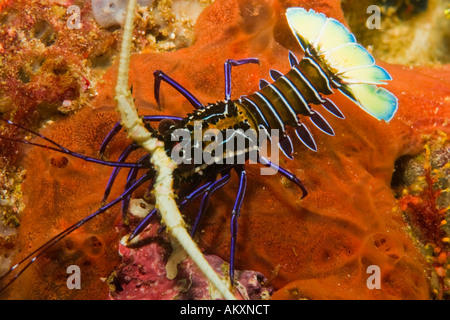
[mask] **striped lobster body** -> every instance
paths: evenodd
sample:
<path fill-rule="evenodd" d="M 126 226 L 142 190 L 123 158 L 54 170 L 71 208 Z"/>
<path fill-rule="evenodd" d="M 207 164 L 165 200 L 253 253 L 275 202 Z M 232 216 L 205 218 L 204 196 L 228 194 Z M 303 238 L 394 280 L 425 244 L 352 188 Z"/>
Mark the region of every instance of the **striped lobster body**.
<path fill-rule="evenodd" d="M 176 89 L 195 107 L 195 111 L 171 125 L 164 138 L 167 152 L 173 152 L 179 146 L 169 138 L 176 129 L 188 131 L 188 138 L 195 143 L 190 149 L 191 153 L 206 151 L 211 146 L 212 140 L 203 138 L 203 134 L 211 127 L 223 135 L 228 128 L 234 132 L 219 144 L 223 144 L 236 136 L 244 137 L 249 143 L 218 154 L 209 152 L 217 161 L 207 163 L 190 159 L 174 171 L 174 186 L 178 189 L 183 182 L 193 182 L 195 186 L 205 181 L 204 185 L 196 189 L 181 202 L 180 209 L 188 201 L 198 196 L 200 190 L 205 190 L 197 216 L 190 230 L 193 237 L 212 194 L 229 182 L 231 171 L 235 171 L 239 178 L 239 187 L 231 214 L 230 230 L 231 234 L 230 263 L 230 278 L 233 284 L 234 274 L 234 259 L 238 225 L 237 223 L 244 197 L 247 181 L 246 172 L 244 164 L 235 162 L 237 156 L 244 155 L 244 160 L 251 157 L 252 151 L 257 154 L 256 162 L 274 169 L 299 187 L 303 191 L 302 199 L 308 194 L 302 182 L 292 173 L 265 158 L 261 155 L 259 145 L 255 148 L 251 145 L 252 138 L 242 132 L 254 131 L 259 137 L 263 131 L 271 141 L 274 130 L 278 130 L 278 146 L 288 158 L 293 159 L 293 147 L 291 139 L 286 130 L 287 126 L 294 128 L 297 136 L 304 145 L 313 151 L 317 151 L 317 146 L 307 127 L 300 121 L 299 116 L 308 117 L 315 126 L 328 135 L 334 135 L 334 131 L 322 115 L 310 106 L 321 105 L 336 117 L 343 119 L 343 114 L 333 102 L 324 96 L 330 95 L 337 89 L 374 118 L 388 122 L 392 119 L 398 109 L 398 100 L 390 91 L 378 86 L 392 79 L 388 72 L 375 64 L 375 60 L 367 50 L 356 42 L 354 35 L 349 32 L 342 23 L 312 10 L 308 11 L 302 8 L 288 8 L 286 14 L 287 20 L 305 55 L 300 61 L 289 51 L 290 70 L 285 74 L 275 70 L 269 71 L 273 83 L 260 79 L 260 90 L 231 101 L 231 67 L 251 63 L 259 63 L 258 58 L 248 58 L 240 60 L 226 60 L 225 65 L 225 100 L 204 106 L 186 89 L 161 71 L 155 72 L 155 98 L 159 105 L 159 86 L 162 79 Z M 132 234 L 130 239 L 141 231 L 145 220 Z M 196 128 L 200 130 L 201 136 L 195 134 Z"/>
<path fill-rule="evenodd" d="M 286 134 L 286 125 L 295 128 L 298 137 L 306 146 L 312 150 L 316 151 L 316 145 L 312 136 L 306 126 L 300 122 L 298 115 L 309 117 L 318 128 L 330 135 L 334 135 L 333 130 L 321 115 L 316 111 L 311 108 L 311 104 L 322 105 L 337 117 L 343 118 L 342 114 L 332 101 L 323 97 L 322 95 L 328 95 L 333 93 L 329 79 L 325 73 L 321 68 L 313 59 L 306 57 L 299 62 L 291 52 L 289 55 L 292 69 L 284 75 L 275 70 L 271 70 L 270 75 L 274 82 L 270 83 L 265 80 L 260 80 L 260 90 L 248 96 L 241 97 L 242 104 L 255 116 L 258 127 L 268 131 L 270 129 L 276 129 L 281 132 L 280 139 L 280 146 L 284 153 L 290 158 L 292 158 L 292 147 L 289 138 Z"/>
<path fill-rule="evenodd" d="M 398 101 L 394 95 L 378 85 L 392 79 L 386 71 L 375 64 L 375 60 L 361 45 L 357 44 L 354 36 L 339 22 L 322 14 L 300 8 L 288 8 L 286 14 L 287 20 L 305 55 L 300 61 L 289 51 L 291 69 L 285 74 L 275 70 L 269 71 L 273 82 L 260 80 L 259 91 L 231 100 L 231 67 L 251 63 L 260 63 L 256 57 L 239 60 L 226 60 L 225 65 L 225 100 L 204 106 L 194 95 L 162 71 L 155 71 L 155 100 L 160 106 L 160 81 L 168 83 L 189 101 L 195 110 L 184 118 L 165 115 L 150 115 L 142 117 L 145 122 L 160 122 L 157 130 L 148 124 L 147 129 L 160 141 L 164 143 L 165 151 L 179 165 L 173 172 L 173 186 L 178 197 L 177 205 L 180 210 L 195 199 L 201 196 L 201 202 L 197 216 L 191 227 L 191 236 L 194 236 L 212 195 L 230 181 L 232 171 L 238 175 L 239 185 L 231 214 L 230 229 L 231 238 L 230 251 L 230 281 L 234 284 L 234 259 L 239 216 L 245 193 L 247 181 L 245 162 L 250 159 L 266 167 L 270 167 L 298 186 L 303 193 L 302 198 L 307 195 L 307 190 L 294 174 L 270 161 L 260 154 L 259 138 L 265 133 L 266 137 L 273 142 L 277 129 L 279 149 L 289 158 L 293 159 L 293 147 L 291 139 L 287 133 L 287 127 L 293 127 L 298 138 L 309 149 L 317 152 L 317 146 L 307 127 L 299 117 L 309 118 L 314 125 L 328 135 L 334 135 L 334 131 L 322 115 L 311 106 L 321 105 L 336 117 L 343 119 L 343 114 L 331 100 L 324 97 L 332 94 L 336 88 L 362 109 L 378 120 L 390 121 L 397 111 Z M 49 142 L 52 147 L 1 136 L 1 138 L 42 147 L 93 162 L 114 167 L 104 193 L 101 208 L 55 236 L 11 268 L 0 280 L 12 277 L 0 290 L 4 290 L 43 253 L 70 233 L 116 204 L 122 201 L 122 213 L 125 222 L 132 194 L 139 187 L 149 181 L 152 189 L 155 182 L 155 172 L 148 153 L 134 163 L 125 162 L 128 156 L 139 147 L 135 142 L 125 148 L 117 161 L 109 161 L 88 157 L 69 150 L 42 135 L 5 119 L 0 118 L 4 122 L 16 126 Z M 129 168 L 129 172 L 124 191 L 121 196 L 107 203 L 112 187 L 121 168 Z M 132 241 L 150 224 L 152 217 L 156 215 L 156 207 L 138 224 L 127 240 Z M 102 157 L 110 141 L 122 128 L 121 123 L 117 123 L 105 138 L 100 148 Z M 218 148 L 237 138 L 244 139 L 244 143 L 223 149 Z M 207 135 L 209 128 L 225 138 L 219 141 Z M 183 133 L 181 141 L 174 138 L 177 133 Z M 138 179 L 138 171 L 143 169 L 147 171 Z M 204 161 L 205 151 L 212 162 Z M 178 163 L 175 157 L 184 161 Z"/>
<path fill-rule="evenodd" d="M 292 69 L 284 75 L 274 69 L 270 73 L 274 82 L 270 83 L 261 79 L 259 91 L 236 100 L 230 100 L 208 105 L 197 110 L 171 128 L 172 130 L 181 129 L 189 130 L 191 141 L 195 141 L 194 133 L 195 123 L 201 122 L 202 135 L 207 129 L 217 129 L 225 137 L 225 130 L 241 130 L 240 134 L 251 143 L 253 139 L 258 140 L 262 129 L 267 138 L 271 139 L 271 133 L 278 129 L 279 145 L 284 154 L 292 160 L 292 142 L 286 132 L 287 126 L 295 128 L 299 138 L 309 149 L 316 151 L 315 141 L 306 126 L 299 121 L 298 115 L 310 117 L 314 124 L 320 129 L 328 134 L 333 135 L 333 130 L 322 116 L 311 108 L 311 104 L 322 105 L 328 110 L 339 118 L 343 118 L 342 114 L 332 101 L 322 97 L 333 93 L 328 77 L 316 62 L 309 58 L 304 58 L 299 63 L 291 52 L 289 58 L 291 62 Z M 208 171 L 217 172 L 217 164 L 234 163 L 236 159 L 230 160 L 240 154 L 244 153 L 245 160 L 248 160 L 252 151 L 259 151 L 259 147 L 252 144 L 246 148 L 231 150 L 216 158 L 217 162 L 209 165 L 215 167 L 212 169 L 203 163 L 198 163 L 198 166 L 181 166 L 181 171 L 189 171 L 181 175 L 186 178 L 199 172 Z M 172 150 L 174 144 L 168 141 L 168 137 L 166 137 L 167 150 Z M 254 137 L 245 134 L 249 129 L 256 133 Z M 202 141 L 202 151 L 210 144 Z M 194 147 L 191 148 L 190 155 L 195 153 Z M 186 162 L 192 163 L 192 159 Z"/>
<path fill-rule="evenodd" d="M 305 58 L 300 61 L 300 63 L 295 63 L 290 71 L 284 75 L 272 69 L 270 73 L 274 82 L 270 83 L 264 80 L 260 82 L 260 91 L 244 97 L 244 104 L 249 107 L 260 106 L 266 106 L 259 108 L 263 116 L 258 119 L 259 125 L 267 125 L 271 128 L 276 128 L 283 131 L 286 124 L 295 127 L 299 124 L 297 115 L 311 116 L 313 113 L 309 104 L 321 104 L 326 102 L 321 96 L 320 93 L 327 95 L 333 93 L 329 85 L 329 81 L 319 67 L 313 60 Z"/>
<path fill-rule="evenodd" d="M 326 134 L 333 136 L 334 131 L 322 115 L 310 106 L 321 105 L 336 117 L 344 119 L 344 115 L 330 99 L 323 97 L 334 93 L 333 89 L 338 89 L 365 111 L 379 120 L 391 121 L 397 109 L 397 98 L 387 90 L 377 86 L 392 78 L 383 68 L 376 65 L 374 59 L 361 45 L 357 44 L 354 36 L 339 22 L 322 14 L 300 8 L 289 8 L 286 14 L 289 25 L 305 53 L 304 59 L 299 60 L 289 51 L 290 70 L 285 74 L 275 70 L 269 70 L 273 83 L 260 79 L 260 90 L 249 95 L 242 96 L 236 100 L 229 99 L 231 90 L 230 85 L 231 62 L 235 65 L 259 62 L 256 58 L 237 60 L 229 60 L 225 63 L 226 97 L 224 101 L 204 106 L 197 102 L 197 110 L 182 121 L 172 127 L 172 129 L 188 129 L 194 142 L 193 129 L 196 121 L 200 121 L 203 131 L 213 128 L 222 131 L 229 129 L 253 130 L 259 135 L 262 129 L 270 140 L 273 130 L 278 130 L 279 137 L 278 146 L 288 158 L 293 159 L 293 149 L 292 142 L 286 131 L 287 126 L 294 128 L 297 136 L 304 145 L 313 151 L 317 151 L 317 146 L 307 126 L 300 121 L 299 116 L 308 117 L 314 125 Z M 245 153 L 247 157 L 255 148 L 240 148 L 216 158 L 221 161 L 235 157 L 239 153 Z M 192 170 L 185 170 L 184 177 L 207 170 L 208 165 L 197 163 Z M 183 89 L 178 90 L 186 96 L 189 95 Z M 195 105 L 195 97 L 188 98 Z M 217 172 L 216 162 L 212 171 Z M 203 150 L 209 143 L 203 143 Z M 168 149 L 174 146 L 169 143 Z"/>

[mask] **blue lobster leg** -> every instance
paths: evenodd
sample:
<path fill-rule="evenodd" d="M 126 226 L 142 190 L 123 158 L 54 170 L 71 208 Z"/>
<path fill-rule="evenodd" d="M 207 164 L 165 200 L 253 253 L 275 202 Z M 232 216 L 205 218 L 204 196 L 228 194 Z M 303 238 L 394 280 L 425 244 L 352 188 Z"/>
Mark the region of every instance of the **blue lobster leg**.
<path fill-rule="evenodd" d="M 100 156 L 103 157 L 107 146 L 111 140 L 122 128 L 122 126 L 120 122 L 117 122 L 104 139 L 100 147 L 99 152 Z"/>
<path fill-rule="evenodd" d="M 184 96 L 194 107 L 196 109 L 203 107 L 200 101 L 191 93 L 180 84 L 162 71 L 157 69 L 154 73 L 154 96 L 160 110 L 161 110 L 160 97 L 160 91 L 161 81 L 164 81 L 170 85 Z"/>
<path fill-rule="evenodd" d="M 122 204 L 122 220 L 126 222 L 126 217 L 130 202 L 132 194 L 130 193 L 123 199 Z M 131 169 L 128 175 L 127 180 L 125 185 L 125 189 L 129 188 L 136 180 L 137 175 L 138 173 L 138 169 L 132 168 L 134 169 Z M 150 154 L 146 154 L 142 158 L 138 160 L 138 163 L 146 162 L 147 161 L 148 162 L 150 158 Z M 154 174 L 154 171 L 151 172 Z"/>
<path fill-rule="evenodd" d="M 227 59 L 224 65 L 225 81 L 225 101 L 229 101 L 231 97 L 231 67 L 233 66 L 237 66 L 250 63 L 254 63 L 259 64 L 259 59 L 255 58 L 248 58 L 244 59 L 238 60 Z"/>
<path fill-rule="evenodd" d="M 197 198 L 199 196 L 203 194 L 206 190 L 214 181 L 209 181 L 197 188 L 192 192 L 188 195 L 183 198 L 183 199 L 179 204 L 180 211 L 186 205 L 190 202 Z"/>
<path fill-rule="evenodd" d="M 231 218 L 231 234 L 230 257 L 230 264 L 229 273 L 231 285 L 235 284 L 234 283 L 234 270 L 235 252 L 235 248 L 237 239 L 238 223 L 238 219 L 243 201 L 246 189 L 247 182 L 247 178 L 245 169 L 244 165 L 234 167 L 239 176 L 239 186 L 238 191 L 234 205 Z"/>
<path fill-rule="evenodd" d="M 109 179 L 108 183 L 105 189 L 104 195 L 102 200 L 101 203 L 104 204 L 108 197 L 111 191 L 112 186 L 121 168 L 119 167 L 115 167 L 112 172 Z M 130 153 L 138 149 L 138 145 L 134 143 L 127 146 L 118 159 L 119 162 L 126 160 Z"/>
<path fill-rule="evenodd" d="M 302 190 L 303 194 L 301 199 L 302 199 L 307 196 L 308 193 L 306 188 L 304 186 L 300 179 L 299 179 L 293 174 L 287 170 L 275 164 L 259 154 L 258 157 L 258 162 L 263 165 L 267 167 L 270 167 L 278 171 L 290 181 L 296 184 Z"/>
<path fill-rule="evenodd" d="M 213 181 L 209 181 L 186 196 L 183 199 L 178 205 L 178 206 L 180 210 L 186 205 L 204 193 L 207 188 L 213 183 Z M 132 240 L 144 230 L 149 224 L 151 219 L 155 213 L 156 213 L 157 209 L 153 209 L 139 224 L 133 231 L 128 239 L 128 243 Z"/>
<path fill-rule="evenodd" d="M 221 188 L 226 184 L 229 182 L 231 176 L 230 172 L 227 172 L 219 179 L 214 182 L 205 190 L 198 213 L 193 225 L 192 226 L 191 232 L 190 234 L 193 238 L 203 215 L 206 210 L 207 206 L 209 203 L 210 198 L 213 194 L 216 191 Z"/>

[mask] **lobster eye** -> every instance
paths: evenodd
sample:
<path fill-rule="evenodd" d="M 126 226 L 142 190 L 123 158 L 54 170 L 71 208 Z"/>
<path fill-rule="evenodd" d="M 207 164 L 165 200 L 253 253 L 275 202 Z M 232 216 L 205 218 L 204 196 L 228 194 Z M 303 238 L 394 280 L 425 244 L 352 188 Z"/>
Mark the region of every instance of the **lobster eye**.
<path fill-rule="evenodd" d="M 164 120 L 160 121 L 158 128 L 158 131 L 161 135 L 165 136 L 171 133 L 171 129 L 175 124 L 175 122 L 173 120 L 169 119 L 162 119 Z"/>

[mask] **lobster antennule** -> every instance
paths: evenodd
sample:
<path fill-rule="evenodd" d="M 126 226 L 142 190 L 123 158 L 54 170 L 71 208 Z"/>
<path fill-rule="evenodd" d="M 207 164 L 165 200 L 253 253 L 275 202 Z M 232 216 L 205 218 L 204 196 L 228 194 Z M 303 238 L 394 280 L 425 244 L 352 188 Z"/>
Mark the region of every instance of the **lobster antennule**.
<path fill-rule="evenodd" d="M 72 156 L 86 161 L 113 167 L 139 168 L 150 168 L 150 164 L 140 164 L 123 162 L 109 161 L 99 159 L 83 155 L 79 153 L 73 151 L 66 148 L 54 141 L 32 130 L 6 119 L 0 118 L 0 120 L 5 122 L 11 125 L 22 129 L 27 132 L 37 136 L 55 146 L 55 147 L 45 145 L 28 141 L 22 139 L 12 138 L 0 135 L 0 139 L 8 140 L 14 142 L 36 146 Z"/>

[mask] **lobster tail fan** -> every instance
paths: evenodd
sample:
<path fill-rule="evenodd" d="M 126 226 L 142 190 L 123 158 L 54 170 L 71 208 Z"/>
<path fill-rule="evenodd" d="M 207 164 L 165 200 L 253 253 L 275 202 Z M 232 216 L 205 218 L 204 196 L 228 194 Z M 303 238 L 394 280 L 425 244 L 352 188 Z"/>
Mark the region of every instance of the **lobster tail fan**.
<path fill-rule="evenodd" d="M 365 66 L 347 69 L 346 71 L 344 70 L 340 75 L 344 82 L 349 84 L 352 83 L 357 83 L 376 84 L 374 85 L 383 84 L 387 83 L 383 81 L 389 81 L 393 79 L 386 70 L 376 65 L 371 65 L 369 66 Z"/>
<path fill-rule="evenodd" d="M 386 70 L 376 65 L 373 57 L 364 47 L 357 43 L 353 34 L 340 22 L 332 18 L 328 18 L 323 14 L 301 8 L 288 8 L 286 14 L 288 22 L 293 32 L 306 54 L 316 61 L 338 89 L 359 105 L 365 111 L 379 120 L 390 121 L 398 110 L 398 99 L 386 89 L 377 87 L 377 85 L 386 84 L 385 82 L 393 79 Z"/>
<path fill-rule="evenodd" d="M 365 111 L 374 117 L 380 120 L 384 120 L 388 122 L 393 118 L 398 108 L 398 100 L 395 95 L 394 95 L 386 89 L 369 84 L 350 84 L 342 86 L 339 90 L 355 102 Z"/>
<path fill-rule="evenodd" d="M 357 43 L 346 43 L 336 48 L 326 51 L 321 52 L 321 54 L 326 61 L 327 65 L 331 66 L 335 70 L 337 70 L 336 74 L 338 75 L 346 72 L 354 68 L 368 67 L 374 65 L 375 61 L 371 54 L 361 45 Z"/>
<path fill-rule="evenodd" d="M 327 19 L 325 15 L 320 13 L 316 13 L 312 14 L 313 10 L 308 12 L 302 8 L 288 8 L 286 12 L 288 22 L 302 49 L 306 52 L 308 48 L 312 46 L 314 42 L 318 37 L 321 30 Z"/>

